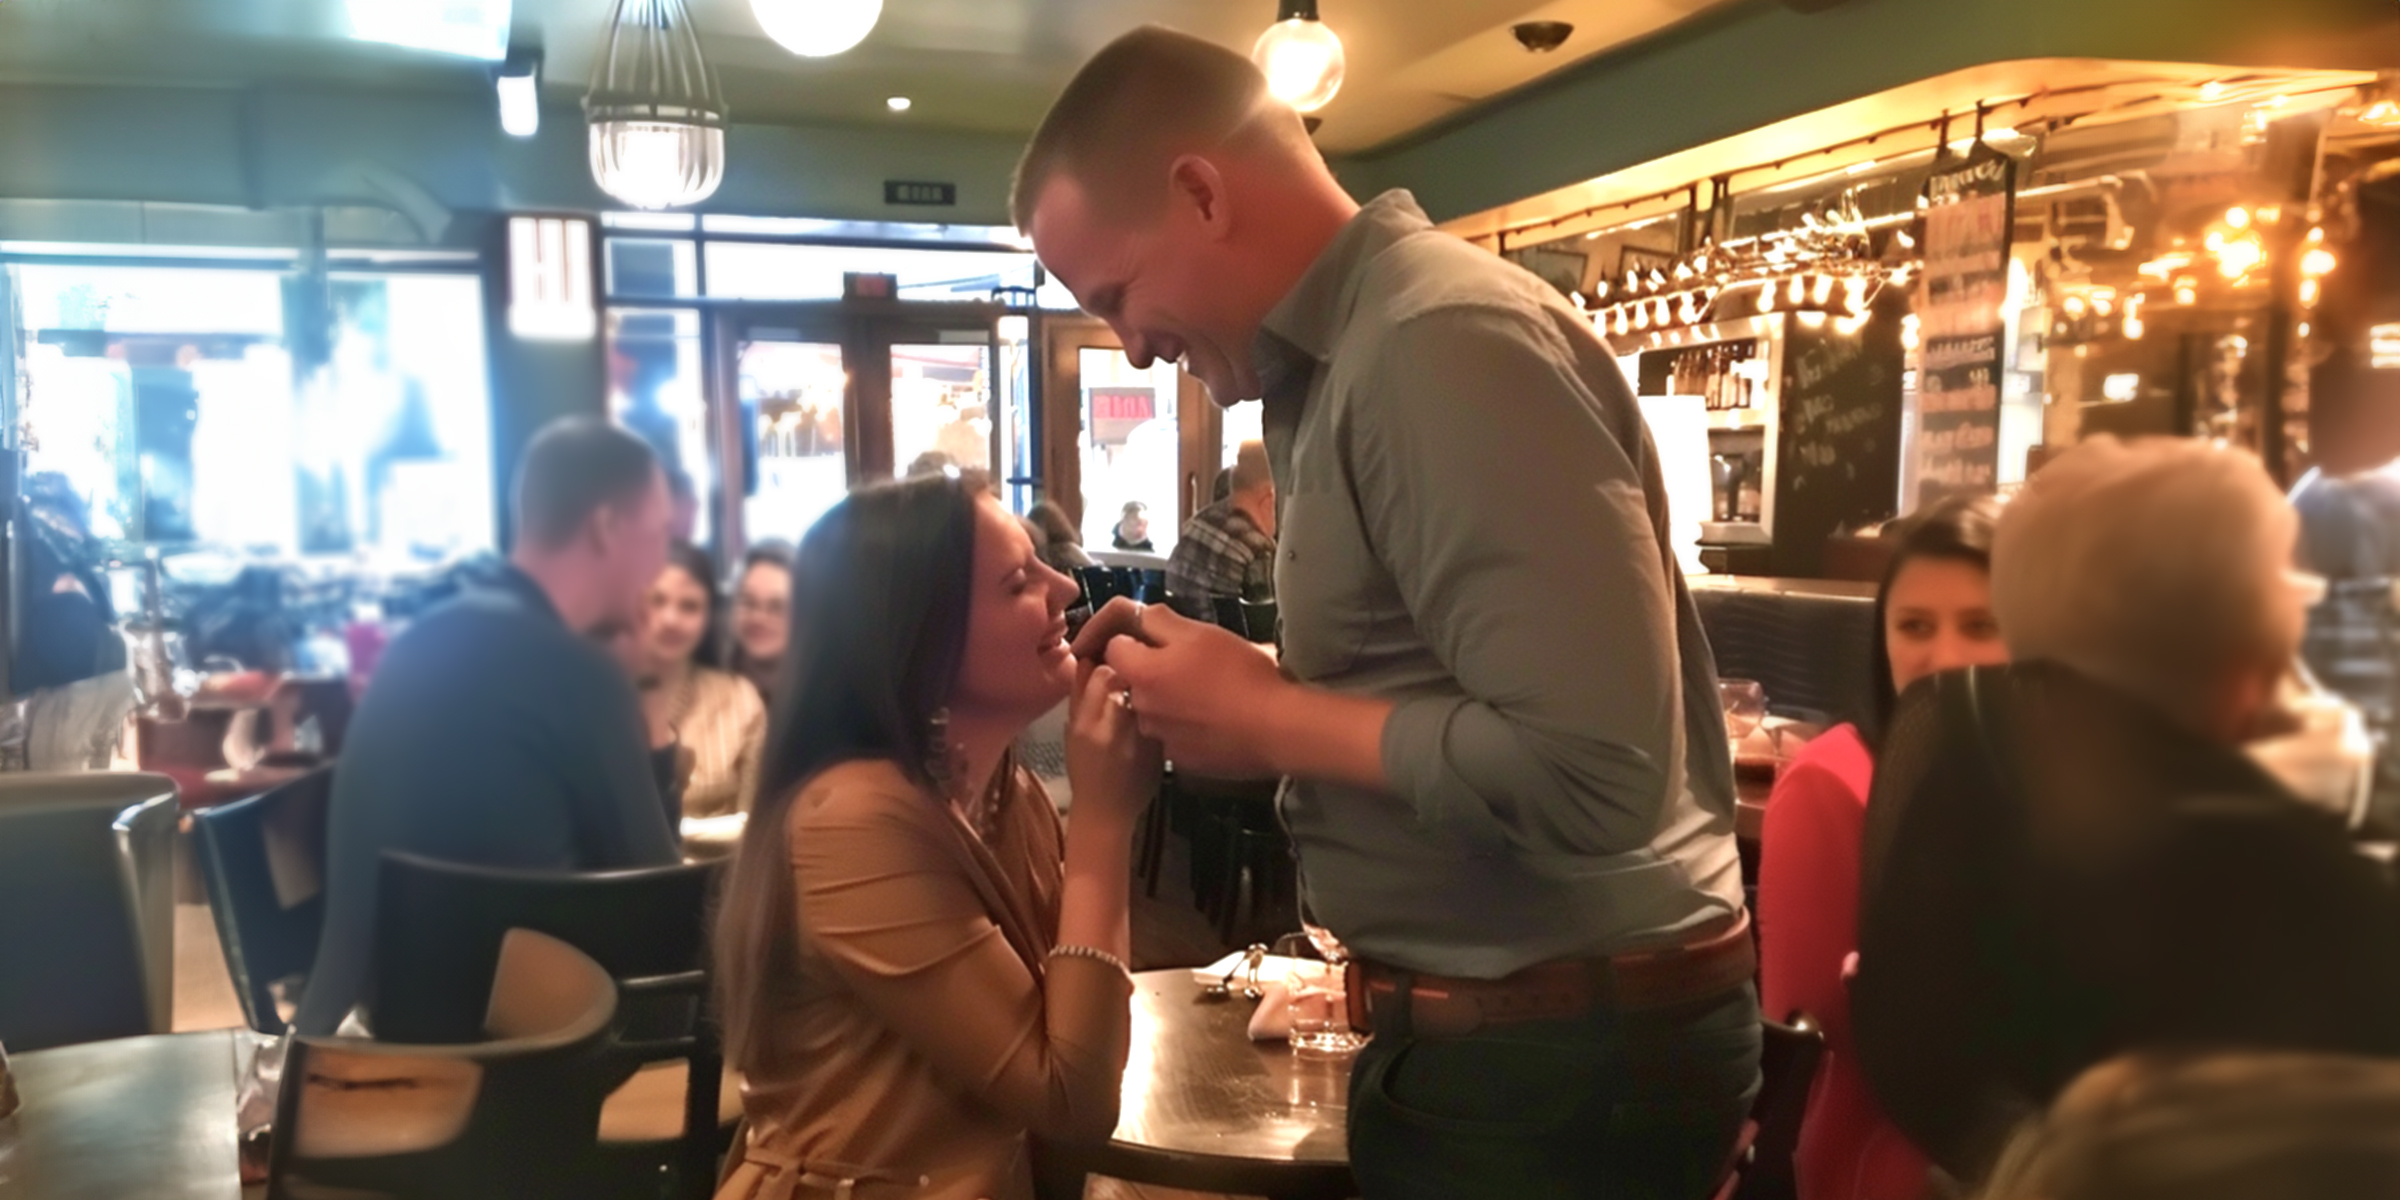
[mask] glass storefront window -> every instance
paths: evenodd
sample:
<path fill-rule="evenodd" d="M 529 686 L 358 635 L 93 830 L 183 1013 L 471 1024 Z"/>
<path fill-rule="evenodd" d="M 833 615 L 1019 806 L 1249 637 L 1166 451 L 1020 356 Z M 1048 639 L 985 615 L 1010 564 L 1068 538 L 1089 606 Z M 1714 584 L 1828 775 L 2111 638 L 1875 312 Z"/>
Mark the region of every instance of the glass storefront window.
<path fill-rule="evenodd" d="M 691 537 L 703 545 L 710 540 L 716 481 L 711 456 L 703 372 L 700 314 L 694 310 L 611 308 L 607 322 L 607 356 L 610 385 L 610 415 L 649 442 L 661 461 L 680 469 L 699 505 Z"/>
<path fill-rule="evenodd" d="M 697 257 L 693 243 L 687 240 L 611 237 L 605 243 L 607 295 L 631 299 L 687 298 L 698 295 Z"/>
<path fill-rule="evenodd" d="M 438 560 L 489 548 L 492 532 L 490 455 L 480 282 L 474 275 L 342 273 L 312 299 L 304 277 L 276 271 L 25 263 L 12 268 L 24 326 L 28 468 L 63 477 L 88 510 L 95 534 L 123 542 L 197 543 L 274 555 L 371 553 Z M 296 320 L 322 331 L 323 364 L 295 364 L 286 322 Z"/>
<path fill-rule="evenodd" d="M 992 428 L 989 348 L 980 344 L 896 345 L 891 350 L 891 403 L 895 465 L 902 476 L 926 454 L 940 454 L 947 465 L 989 472 Z"/>
<path fill-rule="evenodd" d="M 742 343 L 737 358 L 737 393 L 756 462 L 744 511 L 746 536 L 754 543 L 771 537 L 796 542 L 816 520 L 846 494 L 848 483 L 846 436 L 848 378 L 839 344 L 755 339 Z"/>
<path fill-rule="evenodd" d="M 1173 363 L 1160 361 L 1147 370 L 1136 370 L 1120 350 L 1086 347 L 1077 350 L 1082 392 L 1083 427 L 1080 444 L 1084 512 L 1082 520 L 1085 546 L 1095 549 L 1116 549 L 1115 532 L 1129 502 L 1147 506 L 1148 538 L 1155 553 L 1170 554 L 1178 534 L 1178 489 L 1180 442 L 1177 413 L 1179 370 Z"/>

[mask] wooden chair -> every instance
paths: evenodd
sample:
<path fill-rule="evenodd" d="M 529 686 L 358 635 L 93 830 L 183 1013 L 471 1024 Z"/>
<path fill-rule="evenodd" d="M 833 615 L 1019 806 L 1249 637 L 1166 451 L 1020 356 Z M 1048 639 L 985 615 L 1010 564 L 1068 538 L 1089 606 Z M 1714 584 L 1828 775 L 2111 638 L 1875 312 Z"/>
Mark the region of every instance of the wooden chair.
<path fill-rule="evenodd" d="M 616 1088 L 602 1114 L 598 1173 L 626 1184 L 622 1194 L 654 1197 L 663 1193 L 662 1179 L 680 1196 L 706 1197 L 725 1128 L 739 1113 L 739 1095 L 728 1087 L 717 1031 L 708 1015 L 707 914 L 723 861 L 604 872 L 518 871 L 441 862 L 398 852 L 385 852 L 380 887 L 372 1024 L 379 1039 L 395 1042 L 456 1041 L 474 1020 L 473 999 L 490 985 L 503 936 L 511 929 L 532 929 L 560 939 L 588 954 L 617 981 L 624 1004 L 620 1036 L 607 1052 Z"/>
<path fill-rule="evenodd" d="M 0 775 L 0 965 L 0 1042 L 18 1053 L 80 1042 L 167 1032 L 171 1026 L 173 991 L 173 843 L 176 821 L 175 784 L 165 776 L 130 773 Z"/>
<path fill-rule="evenodd" d="M 324 912 L 323 885 L 327 809 L 332 787 L 332 768 L 324 768 L 254 797 L 193 813 L 197 859 L 231 977 L 251 1029 L 268 1034 L 283 1034 L 316 955 Z"/>
<path fill-rule="evenodd" d="M 1794 1200 L 1797 1194 L 1794 1156 L 1808 1099 L 1825 1046 L 1823 1035 L 1805 1015 L 1794 1015 L 1790 1024 L 1762 1021 L 1761 1088 L 1741 1132 L 1714 1200 Z"/>
<path fill-rule="evenodd" d="M 617 1004 L 615 984 L 591 957 L 548 935 L 517 929 L 504 936 L 482 1023 L 491 1040 L 458 1045 L 404 1045 L 348 1039 L 294 1037 L 288 1045 L 269 1156 L 268 1200 L 447 1197 L 471 1200 L 564 1197 L 583 1194 L 579 1169 L 596 1135 L 602 1091 L 595 1078 L 595 1054 L 607 1041 Z"/>

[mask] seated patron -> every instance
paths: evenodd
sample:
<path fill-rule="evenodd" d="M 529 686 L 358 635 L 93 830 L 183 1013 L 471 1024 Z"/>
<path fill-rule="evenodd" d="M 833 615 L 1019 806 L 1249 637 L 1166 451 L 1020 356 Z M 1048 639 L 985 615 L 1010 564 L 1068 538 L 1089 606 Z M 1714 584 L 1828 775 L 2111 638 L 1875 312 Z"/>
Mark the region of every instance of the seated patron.
<path fill-rule="evenodd" d="M 1096 564 L 1083 547 L 1080 534 L 1064 509 L 1055 501 L 1045 499 L 1034 504 L 1026 514 L 1030 534 L 1034 536 L 1037 554 L 1046 565 L 1067 574 Z"/>
<path fill-rule="evenodd" d="M 718 668 L 715 568 L 707 553 L 687 543 L 676 543 L 648 596 L 645 622 L 636 640 L 636 676 L 653 744 L 675 741 L 687 754 L 681 790 L 681 827 L 686 854 L 715 857 L 727 854 L 738 839 L 755 791 L 759 754 L 764 735 L 765 709 L 754 688 L 740 676 Z"/>
<path fill-rule="evenodd" d="M 790 632 L 789 610 L 793 551 L 789 544 L 778 539 L 754 544 L 745 556 L 733 597 L 729 656 L 731 670 L 750 683 L 764 703 L 772 704 Z"/>
<path fill-rule="evenodd" d="M 2300 795 L 2260 761 L 2261 738 L 2283 725 L 2276 698 L 2293 667 L 2306 593 L 2290 571 L 2297 522 L 2255 457 L 2198 441 L 2096 438 L 2059 457 L 2034 477 L 2001 516 L 1993 548 L 1992 607 L 2016 665 L 1924 680 L 1904 696 L 1879 753 L 1863 838 L 1858 968 L 1850 991 L 1858 1062 L 1884 1111 L 1938 1165 L 1968 1184 L 1983 1178 L 2012 1126 L 2047 1105 L 2082 1071 L 2118 1053 L 2228 1049 L 2400 1054 L 2400 909 L 2382 868 L 2357 852 L 2339 819 Z"/>
<path fill-rule="evenodd" d="M 1112 530 L 1112 547 L 1117 550 L 1149 553 L 1155 550 L 1149 535 L 1148 505 L 1139 501 L 1129 501 L 1123 506 L 1120 519 Z"/>
<path fill-rule="evenodd" d="M 366 993 L 374 936 L 379 855 L 397 849 L 449 861 L 513 868 L 590 869 L 671 864 L 679 858 L 633 682 L 603 641 L 637 621 L 665 557 L 670 513 L 666 484 L 651 452 L 640 438 L 597 419 L 567 418 L 546 427 L 527 448 L 515 484 L 516 548 L 498 574 L 417 620 L 385 653 L 348 733 L 329 808 L 325 917 L 319 952 L 294 1024 L 303 1035 L 330 1035 Z"/>
<path fill-rule="evenodd" d="M 1030 1200 L 1028 1135 L 1099 1140 L 1113 1130 L 1130 1031 L 1127 899 L 1131 828 L 1158 783 L 1159 751 L 1139 738 L 1113 671 L 1080 668 L 1063 638 L 1075 585 L 1040 562 L 1022 526 L 976 480 L 933 476 L 853 492 L 810 530 L 799 555 L 789 687 L 773 714 L 761 791 L 723 896 L 716 950 L 728 1064 L 744 1073 L 750 1134 L 719 1200 L 902 1195 L 930 1200 Z M 1072 694 L 1067 767 L 1078 800 L 1070 833 L 1009 747 L 1029 723 Z"/>
<path fill-rule="evenodd" d="M 1856 949 L 1860 842 L 1874 762 L 1873 745 L 1859 728 L 1845 723 L 1811 742 L 1776 783 L 1765 814 L 1757 899 L 1763 1012 L 1778 1021 L 1802 1013 L 1824 1031 L 1830 1053 L 1812 1088 L 1795 1158 L 1799 1200 L 1915 1200 L 1924 1192 L 1928 1163 L 1876 1106 L 1856 1063 L 1843 968 Z M 1991 612 L 1989 566 L 1997 504 L 1989 498 L 1957 498 L 1924 510 L 1902 527 L 1876 598 L 1875 679 L 1878 727 L 1889 721 L 1899 691 L 1936 672 L 2006 662 L 2007 652 Z"/>
<path fill-rule="evenodd" d="M 2376 1200 L 2400 1194 L 2400 1062 L 2338 1055 L 2230 1053 L 2198 1056 L 2144 1055 L 2112 1060 L 2080 1076 L 2044 1117 L 2028 1123 L 2012 1143 L 1983 1193 L 1985 1200 Z"/>
<path fill-rule="evenodd" d="M 1250 440 L 1239 447 L 1228 497 L 1200 510 L 1184 527 L 1167 566 L 1168 592 L 1177 611 L 1198 620 L 1214 622 L 1214 600 L 1223 597 L 1260 603 L 1274 600 L 1276 508 L 1275 487 L 1263 442 Z"/>

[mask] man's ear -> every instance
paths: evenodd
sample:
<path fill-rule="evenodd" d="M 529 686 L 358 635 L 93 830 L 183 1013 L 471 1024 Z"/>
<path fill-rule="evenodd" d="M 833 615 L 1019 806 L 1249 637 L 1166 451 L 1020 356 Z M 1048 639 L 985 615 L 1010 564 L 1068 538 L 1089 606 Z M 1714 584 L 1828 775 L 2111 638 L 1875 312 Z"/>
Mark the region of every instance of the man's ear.
<path fill-rule="evenodd" d="M 1231 232 L 1232 216 L 1224 176 L 1215 163 L 1197 154 L 1186 154 L 1174 159 L 1169 168 L 1171 201 L 1189 212 L 1203 233 L 1212 240 L 1223 240 Z"/>

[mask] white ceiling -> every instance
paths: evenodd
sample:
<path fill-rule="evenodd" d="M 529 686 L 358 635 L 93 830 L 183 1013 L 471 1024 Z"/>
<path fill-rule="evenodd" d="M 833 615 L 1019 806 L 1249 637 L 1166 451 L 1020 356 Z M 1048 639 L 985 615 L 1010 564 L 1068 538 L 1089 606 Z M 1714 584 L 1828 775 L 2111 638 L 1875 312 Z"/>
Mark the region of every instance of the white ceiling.
<path fill-rule="evenodd" d="M 737 121 L 748 123 L 905 123 L 912 127 L 1015 133 L 1029 132 L 1056 91 L 1085 57 L 1120 32 L 1151 21 L 1178 27 L 1244 51 L 1275 15 L 1275 0 L 887 0 L 881 24 L 862 46 L 832 60 L 804 60 L 788 54 L 761 33 L 745 0 L 689 0 Z M 341 0 L 0 0 L 0 81 L 220 85 L 262 82 L 350 84 L 369 87 L 462 88 L 481 85 L 482 66 L 434 54 L 350 42 Z M 1351 152 L 1385 142 L 1615 45 L 1654 32 L 1726 0 L 1319 0 L 1323 19 L 1343 37 L 1349 54 L 1348 83 L 1322 116 L 1320 141 L 1331 152 Z M 515 27 L 543 43 L 554 102 L 578 96 L 612 8 L 610 0 L 516 0 Z M 1564 20 L 1577 28 L 1563 50 L 1537 56 L 1518 47 L 1508 27 L 1527 20 Z M 910 95 L 915 107 L 903 116 L 886 113 L 884 99 Z"/>

